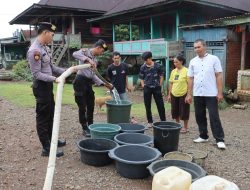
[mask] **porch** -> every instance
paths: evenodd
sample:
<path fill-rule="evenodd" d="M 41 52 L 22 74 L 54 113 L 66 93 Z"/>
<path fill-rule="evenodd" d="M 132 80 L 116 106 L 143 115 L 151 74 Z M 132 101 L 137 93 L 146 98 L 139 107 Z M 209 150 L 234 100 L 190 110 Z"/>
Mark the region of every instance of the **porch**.
<path fill-rule="evenodd" d="M 182 45 L 179 41 L 167 41 L 163 38 L 158 38 L 160 39 L 139 40 L 133 41 L 129 41 L 113 42 L 113 46 L 114 50 L 119 52 L 123 55 L 140 55 L 144 52 L 147 51 L 151 51 L 154 59 L 161 58 L 166 58 L 171 57 L 175 55 L 182 50 L 183 50 Z"/>

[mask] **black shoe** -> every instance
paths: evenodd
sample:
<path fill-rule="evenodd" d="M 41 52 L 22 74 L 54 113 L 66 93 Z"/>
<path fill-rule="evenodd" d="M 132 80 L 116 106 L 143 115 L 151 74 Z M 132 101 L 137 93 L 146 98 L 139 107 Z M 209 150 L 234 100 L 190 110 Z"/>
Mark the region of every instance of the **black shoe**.
<path fill-rule="evenodd" d="M 90 136 L 90 131 L 88 130 L 83 130 L 83 135 L 86 137 L 90 137 L 91 135 Z"/>
<path fill-rule="evenodd" d="M 42 151 L 41 156 L 45 156 L 48 157 L 50 152 L 50 150 L 46 148 L 43 148 Z M 57 150 L 56 157 L 60 157 L 64 155 L 64 152 L 62 151 Z"/>
<path fill-rule="evenodd" d="M 58 140 L 58 145 L 56 146 L 61 147 L 62 147 L 66 145 L 66 140 Z"/>
<path fill-rule="evenodd" d="M 87 137 L 88 137 L 92 136 L 90 135 L 90 131 L 88 127 L 86 126 L 82 126 L 83 131 L 83 135 Z"/>

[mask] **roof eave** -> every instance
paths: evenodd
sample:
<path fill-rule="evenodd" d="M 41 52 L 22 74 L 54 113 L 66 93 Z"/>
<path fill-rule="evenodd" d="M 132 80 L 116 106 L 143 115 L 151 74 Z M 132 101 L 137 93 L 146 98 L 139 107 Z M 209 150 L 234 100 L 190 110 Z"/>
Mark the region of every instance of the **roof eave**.
<path fill-rule="evenodd" d="M 98 21 L 112 17 L 120 15 L 131 12 L 134 12 L 143 9 L 153 7 L 159 6 L 161 4 L 168 4 L 179 1 L 177 0 L 172 0 L 172 1 L 156 3 L 151 5 L 141 7 L 129 10 L 126 10 L 112 14 L 106 15 L 104 15 L 100 17 L 95 18 L 87 19 L 87 22 L 93 22 Z M 212 7 L 222 8 L 227 10 L 234 11 L 240 13 L 244 13 L 248 11 L 246 11 L 230 7 L 228 7 L 224 5 L 212 4 L 208 2 L 200 1 L 197 2 L 197 0 L 185 0 L 183 1 L 190 2 L 205 5 L 214 6 Z"/>
<path fill-rule="evenodd" d="M 11 25 L 15 23 L 13 22 L 22 16 L 36 6 L 40 6 L 38 4 L 34 4 L 32 5 L 28 8 L 18 15 L 8 23 Z"/>
<path fill-rule="evenodd" d="M 247 11 L 231 7 L 229 7 L 225 5 L 221 5 L 213 3 L 212 3 L 205 1 L 202 0 L 197 2 L 197 0 L 185 0 L 183 1 L 190 2 L 191 2 L 203 5 L 210 5 L 208 6 L 212 7 L 210 6 L 220 8 L 232 11 L 236 11 L 234 12 L 238 11 L 236 12 L 241 13 L 247 12 Z"/>
<path fill-rule="evenodd" d="M 134 9 L 126 10 L 119 12 L 111 14 L 105 15 L 104 15 L 100 17 L 95 18 L 87 19 L 87 22 L 92 22 L 101 20 L 116 16 L 128 13 L 133 12 L 144 9 L 154 7 L 158 7 L 156 6 L 163 5 L 173 3 L 179 1 L 177 0 L 172 0 L 170 1 L 169 1 L 165 2 L 167 1 L 162 2 L 149 5 L 135 8 Z"/>
<path fill-rule="evenodd" d="M 213 25 L 220 26 L 230 26 L 234 25 L 249 24 L 250 22 L 250 15 L 242 15 L 240 16 L 229 17 L 218 19 L 217 19 L 210 21 L 215 24 Z"/>
<path fill-rule="evenodd" d="M 52 8 L 57 9 L 63 10 L 65 9 L 75 11 L 87 12 L 96 13 L 104 14 L 105 12 L 106 11 L 96 10 L 83 9 L 77 8 L 62 7 L 54 6 L 42 5 L 38 4 L 34 4 L 32 5 L 28 8 L 18 15 L 8 23 L 11 25 L 16 23 L 13 23 L 19 18 L 23 16 L 28 12 L 32 10 L 34 8 L 47 8 L 54 9 Z"/>
<path fill-rule="evenodd" d="M 122 13 L 118 13 L 116 14 L 106 15 L 99 17 L 88 19 L 85 20 L 88 22 L 93 22 L 102 20 L 112 17 L 120 15 L 122 15 Z"/>
<path fill-rule="evenodd" d="M 204 24 L 199 24 L 185 25 L 177 27 L 180 29 L 186 30 L 185 29 L 200 28 L 205 28 L 212 27 L 215 25 L 212 23 L 206 23 Z"/>
<path fill-rule="evenodd" d="M 15 39 L 19 37 L 15 36 L 12 36 L 14 37 L 1 38 L 0 41 L 7 40 Z"/>

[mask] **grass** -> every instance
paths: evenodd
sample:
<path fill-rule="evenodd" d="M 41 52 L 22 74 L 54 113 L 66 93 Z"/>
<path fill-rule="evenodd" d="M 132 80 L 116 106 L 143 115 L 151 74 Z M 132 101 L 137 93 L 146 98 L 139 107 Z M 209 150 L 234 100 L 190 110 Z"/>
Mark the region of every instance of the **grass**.
<path fill-rule="evenodd" d="M 142 103 L 134 103 L 132 104 L 131 113 L 132 116 L 140 117 L 144 117 L 146 116 L 146 112 L 145 107 L 142 99 Z M 152 99 L 152 115 L 157 115 L 158 113 L 156 105 L 154 101 Z M 172 109 L 171 108 L 170 106 L 172 106 L 168 103 L 163 104 L 165 105 L 165 109 L 168 110 Z"/>
<path fill-rule="evenodd" d="M 0 95 L 9 101 L 19 106 L 24 107 L 34 107 L 35 105 L 35 98 L 34 98 L 31 86 L 33 84 L 30 82 L 9 82 L 5 83 L 1 83 L 0 86 Z M 63 91 L 62 104 L 67 105 L 71 105 L 76 106 L 76 104 L 74 100 L 74 93 L 72 84 L 65 84 L 64 87 Z M 135 116 L 136 117 L 145 117 L 146 114 L 144 105 L 143 101 L 143 99 L 141 103 L 134 103 L 132 104 L 131 115 Z M 104 87 L 94 87 L 95 95 L 97 97 L 106 96 L 105 93 L 107 89 Z M 156 106 L 153 100 L 152 103 L 152 111 L 153 115 L 158 114 Z M 170 105 L 169 103 L 165 103 L 165 108 L 166 110 L 170 110 Z M 57 85 L 54 85 L 54 94 L 56 94 L 56 89 Z M 106 111 L 105 107 L 102 111 L 102 112 L 106 112 Z"/>
<path fill-rule="evenodd" d="M 74 95 L 73 85 L 71 84 L 65 84 L 64 86 L 62 99 L 63 103 L 63 104 L 70 105 L 76 105 Z M 94 87 L 95 95 L 97 97 L 105 96 L 105 89 L 107 88 L 103 87 Z M 56 94 L 56 90 L 55 86 L 57 85 L 54 85 L 54 94 Z"/>
<path fill-rule="evenodd" d="M 13 82 L 9 83 L 9 82 L 7 83 L 1 83 L 0 86 L 0 96 L 4 97 L 5 98 L 11 102 L 19 106 L 26 107 L 31 107 L 35 105 L 35 99 L 32 92 L 32 88 L 31 87 L 32 83 L 26 82 L 16 83 L 18 82 Z"/>
<path fill-rule="evenodd" d="M 5 98 L 9 101 L 19 106 L 24 107 L 34 107 L 35 105 L 35 99 L 33 95 L 32 89 L 31 87 L 32 83 L 28 82 L 9 82 L 7 83 L 1 83 L 0 86 L 0 96 L 4 97 Z M 72 84 L 65 84 L 64 86 L 63 93 L 62 104 L 72 105 L 76 105 L 74 99 L 74 93 Z M 96 87 L 93 89 L 95 90 L 95 94 L 98 98 L 98 96 L 103 96 L 105 93 L 104 88 Z M 58 85 L 54 85 L 54 94 L 56 94 L 56 86 Z"/>

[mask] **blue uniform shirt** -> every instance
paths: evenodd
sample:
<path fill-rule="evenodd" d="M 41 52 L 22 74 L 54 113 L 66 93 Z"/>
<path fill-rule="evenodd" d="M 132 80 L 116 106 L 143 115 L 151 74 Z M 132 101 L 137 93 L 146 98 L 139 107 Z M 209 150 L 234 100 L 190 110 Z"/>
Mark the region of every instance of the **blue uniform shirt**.
<path fill-rule="evenodd" d="M 73 57 L 79 60 L 81 65 L 82 64 L 89 63 L 85 61 L 89 58 L 90 59 L 97 64 L 97 60 L 95 56 L 92 54 L 91 49 L 81 49 L 73 53 Z M 77 73 L 77 74 L 87 78 L 92 79 L 95 84 L 100 85 L 105 83 L 100 79 L 97 76 L 91 68 L 84 68 L 86 69 L 79 70 Z"/>
<path fill-rule="evenodd" d="M 52 64 L 52 55 L 48 46 L 43 45 L 36 39 L 30 47 L 27 54 L 28 62 L 30 66 L 31 71 L 34 79 L 43 81 L 48 82 L 52 82 L 57 78 L 52 75 L 55 74 L 59 75 L 62 74 L 65 70 L 66 69 L 59 68 Z"/>

